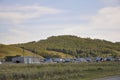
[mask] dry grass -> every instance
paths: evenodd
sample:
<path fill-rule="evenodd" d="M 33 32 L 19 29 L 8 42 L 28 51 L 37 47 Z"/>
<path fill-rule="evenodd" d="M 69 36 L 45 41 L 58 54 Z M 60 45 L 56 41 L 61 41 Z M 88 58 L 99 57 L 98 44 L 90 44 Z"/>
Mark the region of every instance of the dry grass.
<path fill-rule="evenodd" d="M 101 63 L 70 63 L 54 64 L 6 64 L 0 65 L 0 80 L 93 80 L 93 79 L 107 76 L 116 75 L 120 75 L 120 62 L 105 62 Z"/>

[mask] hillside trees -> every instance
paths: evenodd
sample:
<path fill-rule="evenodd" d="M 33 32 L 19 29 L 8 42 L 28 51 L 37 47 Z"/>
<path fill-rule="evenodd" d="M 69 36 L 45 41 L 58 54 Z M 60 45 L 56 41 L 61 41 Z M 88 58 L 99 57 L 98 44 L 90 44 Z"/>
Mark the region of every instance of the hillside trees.
<path fill-rule="evenodd" d="M 62 53 L 71 55 L 77 57 L 89 57 L 104 56 L 110 56 L 114 54 L 119 56 L 120 54 L 120 45 L 119 41 L 118 43 L 113 43 L 108 41 L 96 39 L 85 38 L 81 38 L 76 36 L 66 35 L 62 35 L 64 36 L 55 36 L 49 37 L 49 38 L 45 40 L 41 40 L 37 42 L 31 42 L 23 44 L 16 44 L 17 47 L 26 47 L 24 48 L 30 51 L 33 51 L 31 50 L 36 49 L 37 53 L 38 54 L 45 57 L 49 56 L 50 57 L 55 57 L 55 56 L 56 55 L 48 54 L 48 53 L 52 51 L 57 52 L 62 52 Z M 61 56 L 56 56 L 56 57 L 60 57 Z"/>

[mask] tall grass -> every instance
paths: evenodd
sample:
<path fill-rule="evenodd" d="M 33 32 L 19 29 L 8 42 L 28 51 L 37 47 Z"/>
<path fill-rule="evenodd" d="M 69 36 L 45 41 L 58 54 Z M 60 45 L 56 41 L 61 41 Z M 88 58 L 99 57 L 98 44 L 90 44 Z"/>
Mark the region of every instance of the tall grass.
<path fill-rule="evenodd" d="M 4 64 L 0 65 L 0 80 L 91 80 L 95 78 L 98 78 L 107 76 L 116 75 L 120 75 L 120 62 L 104 62 L 102 63 L 69 63 L 53 64 Z"/>

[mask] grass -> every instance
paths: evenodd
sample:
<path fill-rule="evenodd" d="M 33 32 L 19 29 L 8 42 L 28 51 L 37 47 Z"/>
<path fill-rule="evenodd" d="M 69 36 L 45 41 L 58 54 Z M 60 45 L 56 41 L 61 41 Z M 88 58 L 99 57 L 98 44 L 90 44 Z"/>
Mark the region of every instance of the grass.
<path fill-rule="evenodd" d="M 71 56 L 71 55 L 60 52 L 52 51 L 46 51 L 47 53 L 53 55 L 57 55 L 61 57 L 61 58 L 65 58 L 68 57 L 69 58 L 73 58 L 73 56 Z"/>
<path fill-rule="evenodd" d="M 100 63 L 68 63 L 52 64 L 4 64 L 0 65 L 0 80 L 94 80 L 92 79 L 103 77 L 115 75 L 120 75 L 120 62 L 104 62 Z"/>
<path fill-rule="evenodd" d="M 5 56 L 14 56 L 19 55 L 23 56 L 23 49 L 20 48 L 15 46 L 9 45 L 1 45 L 0 43 L 0 58 L 5 58 Z M 57 55 L 61 57 L 62 58 L 63 58 L 67 57 L 72 58 L 72 56 L 68 54 L 65 54 L 61 52 L 51 51 L 45 51 L 50 55 Z M 24 56 L 33 56 L 33 53 L 27 50 L 24 50 Z M 39 57 L 44 58 L 42 56 L 38 55 L 36 56 Z"/>
<path fill-rule="evenodd" d="M 19 55 L 23 56 L 23 49 L 21 49 L 21 48 L 9 45 L 0 45 L 0 58 L 4 58 L 6 56 L 14 56 Z M 24 52 L 24 56 L 33 56 L 33 53 L 29 51 L 25 50 Z M 42 56 L 37 56 L 40 57 Z"/>

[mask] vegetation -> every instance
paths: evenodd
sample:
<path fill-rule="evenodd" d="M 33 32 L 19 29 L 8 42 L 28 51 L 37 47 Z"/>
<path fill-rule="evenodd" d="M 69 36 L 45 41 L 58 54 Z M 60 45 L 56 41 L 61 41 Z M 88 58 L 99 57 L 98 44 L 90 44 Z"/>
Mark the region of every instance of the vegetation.
<path fill-rule="evenodd" d="M 4 57 L 8 58 L 6 57 L 19 56 L 24 56 L 22 55 L 27 56 L 32 56 L 33 54 L 33 53 L 27 50 L 24 50 L 21 48 L 10 45 L 6 45 L 0 44 L 0 58 L 6 58 Z"/>
<path fill-rule="evenodd" d="M 92 79 L 103 77 L 116 75 L 120 75 L 120 62 L 103 62 L 101 63 L 70 63 L 54 64 L 33 64 L 35 65 L 31 64 L 4 64 L 0 65 L 0 80 L 94 80 Z"/>
<path fill-rule="evenodd" d="M 49 38 L 45 40 L 41 40 L 36 42 L 36 41 L 20 44 L 8 45 L 4 45 L 0 44 L 0 58 L 2 58 L 6 56 L 10 56 L 23 55 L 23 49 L 25 52 L 24 56 L 29 56 L 33 54 L 34 53 L 46 58 L 49 57 L 54 57 L 63 58 L 68 57 L 66 58 L 79 57 L 99 57 L 97 56 L 104 57 L 111 56 L 116 57 L 120 56 L 120 42 L 113 43 L 108 41 L 96 39 L 85 38 L 81 38 L 76 36 L 66 35 L 62 36 L 55 36 L 49 37 Z"/>
<path fill-rule="evenodd" d="M 36 53 L 44 57 L 58 57 L 65 56 L 67 53 L 70 57 L 70 55 L 74 57 L 93 57 L 100 56 L 104 57 L 109 56 L 113 56 L 115 57 L 120 56 L 120 44 L 119 42 L 113 43 L 108 41 L 96 39 L 85 38 L 81 38 L 76 36 L 66 35 L 62 36 L 55 36 L 49 37 L 49 38 L 45 40 L 41 40 L 37 42 L 35 42 L 35 41 L 23 44 L 18 44 L 14 46 L 20 47 L 24 47 L 27 51 L 28 50 L 32 52 L 35 52 L 36 50 Z M 50 53 L 52 54 L 49 54 Z"/>

